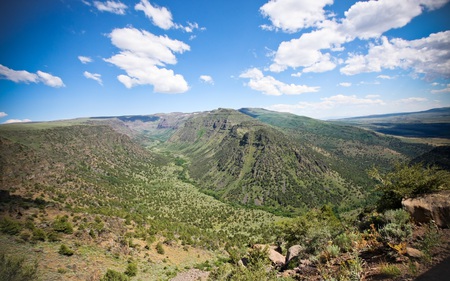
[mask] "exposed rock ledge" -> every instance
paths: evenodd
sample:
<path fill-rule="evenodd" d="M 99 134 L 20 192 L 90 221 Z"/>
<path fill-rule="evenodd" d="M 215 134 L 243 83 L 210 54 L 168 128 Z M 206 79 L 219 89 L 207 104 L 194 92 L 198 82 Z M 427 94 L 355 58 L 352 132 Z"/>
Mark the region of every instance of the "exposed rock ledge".
<path fill-rule="evenodd" d="M 450 227 L 450 190 L 429 194 L 419 196 L 414 198 L 410 198 L 402 200 L 402 205 L 406 211 L 408 211 L 415 222 L 420 223 L 427 223 L 433 219 L 437 226 L 443 228 Z"/>

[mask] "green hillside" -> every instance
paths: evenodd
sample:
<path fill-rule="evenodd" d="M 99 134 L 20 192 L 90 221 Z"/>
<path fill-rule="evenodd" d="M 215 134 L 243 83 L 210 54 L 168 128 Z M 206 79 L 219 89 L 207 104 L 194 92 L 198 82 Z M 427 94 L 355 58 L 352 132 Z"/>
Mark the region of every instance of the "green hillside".
<path fill-rule="evenodd" d="M 314 158 L 310 152 L 300 145 L 295 143 L 282 133 L 270 127 L 236 111 L 222 109 L 193 117 L 171 137 L 170 141 L 172 149 L 178 148 L 192 160 L 189 168 L 190 174 L 199 184 L 202 188 L 212 192 L 215 196 L 229 201 L 244 204 L 277 208 L 284 207 L 284 212 L 292 207 L 305 209 L 306 207 L 318 206 L 327 202 L 339 203 L 346 191 L 343 187 L 343 181 L 322 163 Z"/>
<path fill-rule="evenodd" d="M 372 131 L 356 127 L 338 123 L 317 120 L 288 113 L 275 112 L 262 109 L 247 109 L 240 109 L 240 111 L 262 122 L 279 128 L 297 142 L 317 152 L 318 157 L 332 169 L 336 171 L 345 179 L 359 186 L 366 188 L 372 184 L 367 175 L 367 170 L 376 165 L 384 169 L 389 169 L 395 161 L 407 161 L 431 150 L 433 148 L 427 145 L 405 142 L 396 138 L 378 134 Z"/>
<path fill-rule="evenodd" d="M 202 193 L 195 186 L 177 179 L 181 168 L 165 157 L 150 152 L 128 137 L 104 125 L 78 125 L 42 127 L 29 124 L 25 126 L 2 126 L 0 130 L 0 189 L 12 195 L 0 199 L 0 222 L 8 224 L 10 220 L 18 222 L 18 235 L 37 232 L 42 233 L 44 244 L 35 245 L 45 249 L 42 259 L 51 259 L 53 248 L 62 243 L 68 244 L 75 251 L 79 261 L 92 258 L 91 253 L 96 252 L 99 268 L 105 271 L 108 266 L 120 268 L 126 260 L 132 257 L 142 257 L 139 266 L 147 269 L 139 275 L 146 280 L 153 280 L 179 267 L 192 267 L 197 262 L 202 262 L 212 255 L 212 251 L 227 245 L 241 245 L 250 241 L 263 242 L 273 238 L 271 229 L 276 217 L 263 211 L 242 209 L 228 205 Z M 70 232 L 55 230 L 55 222 L 62 218 L 71 226 Z M 2 238 L 2 248 L 14 251 L 18 246 L 15 241 Z M 158 255 L 154 249 L 157 242 L 165 242 L 166 255 Z M 45 270 L 44 280 L 55 280 L 56 268 Z M 30 259 L 36 258 L 32 251 L 22 253 Z M 151 257 L 157 263 L 145 263 L 144 256 Z M 179 260 L 180 250 L 186 256 L 185 260 Z M 200 258 L 187 258 L 194 254 Z M 62 259 L 63 263 L 71 261 Z M 96 268 L 88 267 L 90 271 Z"/>
<path fill-rule="evenodd" d="M 403 211 L 395 211 L 404 226 L 392 236 L 389 229 L 392 213 L 377 214 L 374 209 L 381 194 L 373 194 L 376 183 L 369 179 L 367 170 L 375 165 L 381 178 L 396 162 L 425 159 L 446 164 L 447 147 L 435 148 L 381 135 L 365 129 L 260 109 L 220 109 L 209 112 L 161 114 L 138 116 L 100 117 L 52 122 L 0 125 L 0 277 L 10 268 L 24 272 L 35 268 L 40 280 L 108 280 L 106 276 L 114 275 L 121 280 L 169 280 L 181 272 L 188 271 L 209 275 L 210 280 L 311 280 L 318 280 L 333 276 L 353 276 L 346 264 L 358 264 L 358 275 L 369 270 L 362 266 L 367 263 L 374 269 L 381 266 L 371 258 L 374 252 L 386 259 L 398 254 L 392 243 L 409 243 L 420 248 L 431 229 L 424 225 L 417 235 L 425 237 L 413 242 L 408 231 L 412 226 L 408 215 Z M 260 243 L 274 245 L 284 256 L 291 245 L 298 244 L 302 247 L 301 259 L 295 260 L 285 268 L 269 267 L 268 253 L 254 245 Z M 295 279 L 279 277 L 285 269 L 301 266 L 302 260 L 310 263 L 309 270 L 294 273 Z M 411 167 L 395 165 L 396 169 L 404 169 L 421 178 L 421 165 Z M 439 185 L 432 190 L 449 187 L 438 180 Z M 448 174 L 439 172 L 435 175 L 448 178 Z M 424 270 L 428 267 L 420 264 L 415 267 Z"/>

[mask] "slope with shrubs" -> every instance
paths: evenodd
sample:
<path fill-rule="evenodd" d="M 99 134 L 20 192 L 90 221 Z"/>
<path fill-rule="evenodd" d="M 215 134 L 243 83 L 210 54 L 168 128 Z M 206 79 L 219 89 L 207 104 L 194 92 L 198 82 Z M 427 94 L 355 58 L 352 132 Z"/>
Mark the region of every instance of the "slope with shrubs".
<path fill-rule="evenodd" d="M 323 121 L 287 113 L 283 113 L 260 109 L 246 108 L 239 111 L 263 122 L 277 127 L 281 129 L 299 142 L 312 149 L 318 152 L 318 157 L 344 178 L 358 185 L 366 188 L 374 184 L 367 175 L 367 170 L 371 168 L 375 164 L 383 170 L 388 170 L 395 162 L 402 161 L 408 161 L 433 149 L 428 145 L 406 142 L 394 137 L 380 135 L 372 131 L 359 128 L 353 126 L 345 125 L 335 122 Z"/>
<path fill-rule="evenodd" d="M 235 110 L 220 109 L 215 111 L 200 113 L 187 120 L 185 124 L 176 131 L 169 140 L 168 148 L 172 151 L 177 151 L 182 153 L 190 159 L 189 172 L 190 176 L 207 192 L 222 199 L 252 206 L 261 206 L 275 210 L 283 210 L 287 213 L 296 210 L 302 210 L 329 202 L 337 205 L 343 202 L 348 203 L 345 199 L 358 200 L 363 196 L 356 187 L 347 183 L 340 175 L 332 170 L 313 150 L 273 127 L 258 121 Z"/>
<path fill-rule="evenodd" d="M 230 206 L 200 192 L 191 184 L 177 180 L 182 168 L 173 164 L 172 160 L 151 153 L 125 135 L 116 132 L 108 126 L 85 125 L 54 126 L 42 128 L 38 124 L 23 126 L 2 126 L 0 133 L 0 150 L 2 199 L 0 203 L 1 219 L 1 229 L 4 235 L 12 235 L 18 239 L 1 239 L 2 243 L 15 245 L 16 241 L 30 244 L 29 248 L 42 247 L 47 258 L 59 252 L 73 260 L 94 258 L 84 251 L 90 247 L 101 253 L 107 265 L 108 256 L 120 258 L 114 265 L 130 258 L 141 260 L 139 264 L 147 269 L 147 273 L 141 272 L 139 276 L 152 279 L 151 271 L 158 275 L 173 270 L 178 266 L 193 266 L 192 262 L 205 260 L 214 255 L 213 251 L 226 244 L 241 245 L 250 241 L 267 241 L 272 238 L 271 223 L 276 219 L 273 215 L 257 210 L 247 210 Z M 164 242 L 166 252 L 164 256 L 157 253 L 154 246 L 159 242 Z M 146 257 L 160 261 L 155 264 L 141 264 Z M 41 264 L 39 269 L 49 275 L 54 273 Z M 59 274 L 68 274 L 75 270 L 62 268 Z M 199 255 L 190 262 L 187 256 Z M 153 267 L 159 268 L 161 272 L 157 273 Z M 2 245 L 5 250 L 12 246 Z M 90 271 L 95 269 L 84 264 Z"/>

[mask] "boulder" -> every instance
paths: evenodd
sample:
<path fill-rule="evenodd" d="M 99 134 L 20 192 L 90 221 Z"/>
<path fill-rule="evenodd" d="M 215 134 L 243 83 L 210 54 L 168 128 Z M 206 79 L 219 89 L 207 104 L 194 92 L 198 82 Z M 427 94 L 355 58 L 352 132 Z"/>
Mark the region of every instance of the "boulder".
<path fill-rule="evenodd" d="M 445 191 L 437 192 L 435 193 L 422 195 L 414 198 L 409 198 L 402 200 L 402 205 L 405 210 L 409 212 L 414 221 L 418 223 L 427 223 L 432 219 L 436 224 L 436 225 L 442 228 L 450 226 L 450 189 Z"/>
<path fill-rule="evenodd" d="M 260 244 L 255 244 L 253 247 L 253 248 L 262 250 L 263 249 L 268 248 L 269 259 L 271 260 L 272 264 L 278 267 L 282 267 L 285 263 L 285 256 L 284 256 L 275 250 L 276 246 L 271 246 Z"/>
<path fill-rule="evenodd" d="M 304 249 L 302 246 L 298 245 L 293 245 L 295 246 L 292 246 L 288 249 L 286 257 L 285 263 L 287 266 L 292 259 L 297 258 Z"/>
<path fill-rule="evenodd" d="M 424 253 L 421 251 L 417 249 L 409 247 L 406 247 L 406 255 L 410 257 L 416 258 L 420 258 L 424 256 Z"/>

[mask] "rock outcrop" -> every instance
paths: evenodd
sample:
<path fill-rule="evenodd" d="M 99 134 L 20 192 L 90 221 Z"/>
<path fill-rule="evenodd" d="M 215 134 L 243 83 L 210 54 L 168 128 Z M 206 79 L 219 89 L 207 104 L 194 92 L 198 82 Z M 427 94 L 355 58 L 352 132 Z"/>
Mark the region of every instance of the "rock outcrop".
<path fill-rule="evenodd" d="M 285 262 L 286 266 L 290 263 L 290 261 L 298 257 L 303 250 L 304 252 L 304 248 L 302 246 L 298 245 L 293 245 L 288 249 Z"/>
<path fill-rule="evenodd" d="M 406 211 L 408 211 L 415 222 L 420 223 L 427 223 L 432 219 L 436 224 L 436 225 L 442 228 L 449 227 L 450 225 L 450 189 L 445 191 L 423 195 L 414 198 L 410 198 L 402 200 L 402 205 Z"/>
<path fill-rule="evenodd" d="M 275 250 L 276 246 L 271 246 L 260 244 L 255 244 L 253 247 L 253 248 L 262 250 L 268 247 L 268 250 L 269 258 L 274 266 L 279 267 L 283 267 L 285 263 L 285 256 L 284 256 Z"/>

